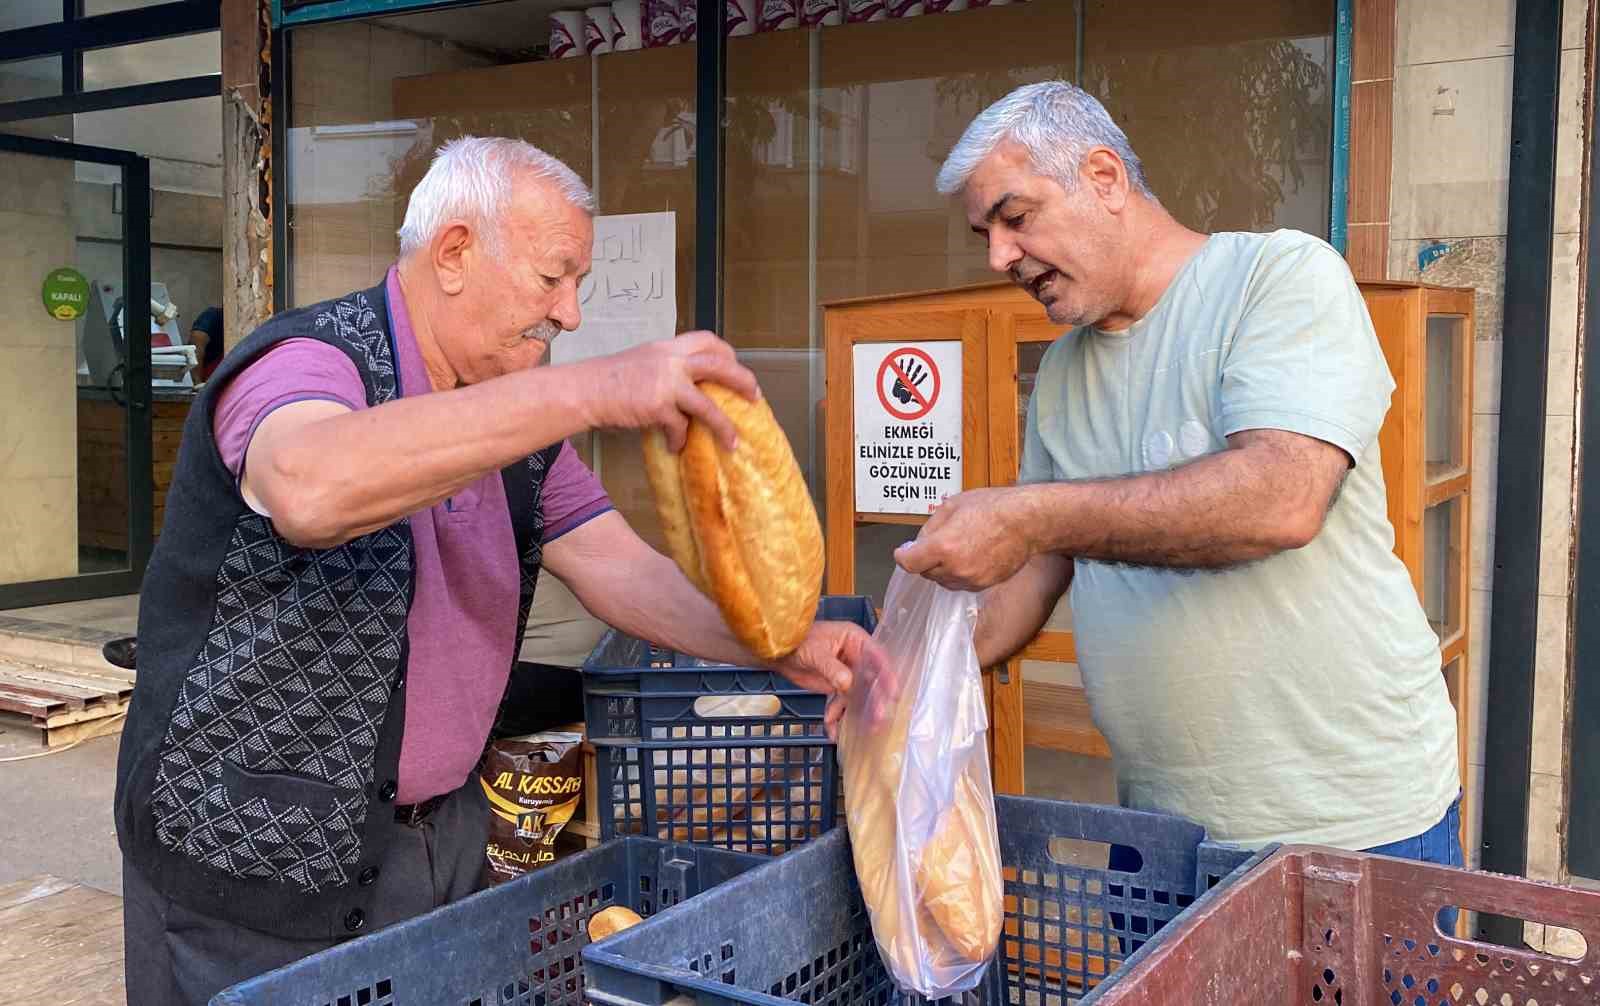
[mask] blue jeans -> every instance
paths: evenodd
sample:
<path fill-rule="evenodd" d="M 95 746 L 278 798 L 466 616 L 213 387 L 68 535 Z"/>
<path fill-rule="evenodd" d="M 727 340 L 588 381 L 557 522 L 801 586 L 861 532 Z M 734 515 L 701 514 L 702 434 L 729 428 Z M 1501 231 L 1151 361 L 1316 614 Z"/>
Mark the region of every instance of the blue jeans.
<path fill-rule="evenodd" d="M 1414 837 L 1361 851 L 1369 853 L 1459 868 L 1464 865 L 1463 852 L 1460 842 L 1460 798 L 1459 794 L 1442 819 L 1426 831 Z M 1133 874 L 1142 868 L 1142 858 L 1133 848 L 1112 844 L 1109 851 L 1107 870 Z M 1447 934 L 1454 935 L 1458 912 L 1456 906 L 1442 907 L 1437 918 L 1440 929 Z M 1121 913 L 1110 913 L 1111 928 L 1121 931 L 1126 927 Z M 1131 939 L 1127 953 L 1137 950 L 1145 941 L 1141 939 Z M 1122 896 L 1122 885 L 1110 885 L 1107 890 L 1114 896 Z M 1163 925 L 1161 921 L 1151 919 L 1152 933 Z"/>
<path fill-rule="evenodd" d="M 1439 822 L 1427 831 L 1415 837 L 1365 850 L 1370 853 L 1459 868 L 1464 865 L 1463 850 L 1460 841 L 1460 795 Z M 1458 912 L 1455 906 L 1441 908 L 1438 918 L 1439 928 L 1447 934 L 1454 935 Z"/>

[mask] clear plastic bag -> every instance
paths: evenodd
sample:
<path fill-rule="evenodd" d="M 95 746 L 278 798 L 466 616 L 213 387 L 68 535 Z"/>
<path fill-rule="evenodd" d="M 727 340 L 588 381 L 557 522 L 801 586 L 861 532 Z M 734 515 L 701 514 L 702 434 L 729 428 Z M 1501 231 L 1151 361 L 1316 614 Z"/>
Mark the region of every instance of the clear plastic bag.
<path fill-rule="evenodd" d="M 839 753 L 844 772 L 846 811 L 856 870 L 881 957 L 899 986 L 933 999 L 975 989 L 998 945 L 1003 914 L 1002 875 L 986 738 L 988 724 L 973 639 L 978 595 L 949 591 L 924 578 L 897 569 L 890 584 L 876 637 L 888 666 L 856 676 L 840 726 Z"/>

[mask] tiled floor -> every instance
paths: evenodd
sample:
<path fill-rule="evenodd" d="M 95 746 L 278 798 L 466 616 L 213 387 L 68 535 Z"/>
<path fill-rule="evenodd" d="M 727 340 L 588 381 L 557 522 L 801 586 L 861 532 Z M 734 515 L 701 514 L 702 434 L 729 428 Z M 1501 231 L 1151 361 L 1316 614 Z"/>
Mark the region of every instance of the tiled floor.
<path fill-rule="evenodd" d="M 110 639 L 135 634 L 139 600 L 137 595 L 124 596 L 19 609 L 0 610 L 0 631 L 14 630 L 33 635 L 42 635 L 73 642 L 101 643 Z"/>
<path fill-rule="evenodd" d="M 0 886 L 0 967 L 9 977 L 0 995 L 0 1006 L 46 1002 L 59 1003 L 70 1002 L 84 1006 L 124 1006 L 124 957 L 121 898 L 49 875 L 36 875 Z"/>

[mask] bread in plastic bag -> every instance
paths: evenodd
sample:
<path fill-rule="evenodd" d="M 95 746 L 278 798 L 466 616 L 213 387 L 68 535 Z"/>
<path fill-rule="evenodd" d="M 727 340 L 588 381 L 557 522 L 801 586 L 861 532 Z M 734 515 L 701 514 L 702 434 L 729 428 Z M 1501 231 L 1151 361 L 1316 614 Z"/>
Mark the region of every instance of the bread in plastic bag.
<path fill-rule="evenodd" d="M 988 725 L 973 638 L 978 595 L 947 590 L 924 578 L 897 569 L 890 583 L 882 618 L 875 634 L 888 665 L 856 676 L 840 726 L 838 749 L 844 772 L 846 812 L 856 871 L 881 957 L 898 986 L 930 998 L 941 998 L 976 988 L 998 946 L 1003 916 L 1002 877 L 986 736 Z"/>

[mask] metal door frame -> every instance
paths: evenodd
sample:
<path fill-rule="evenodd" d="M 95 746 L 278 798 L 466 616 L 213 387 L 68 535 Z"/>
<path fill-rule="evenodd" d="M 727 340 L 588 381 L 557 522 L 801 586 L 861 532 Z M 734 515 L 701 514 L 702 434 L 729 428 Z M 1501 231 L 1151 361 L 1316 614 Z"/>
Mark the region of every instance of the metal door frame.
<path fill-rule="evenodd" d="M 124 390 L 127 402 L 126 451 L 129 482 L 128 568 L 113 572 L 81 574 L 61 578 L 0 585 L 0 610 L 137 593 L 153 546 L 152 413 L 150 339 L 126 339 L 128 358 Z M 149 160 L 135 153 L 60 141 L 0 133 L 0 151 L 54 159 L 113 165 L 121 169 L 125 202 L 123 215 L 123 291 L 149 290 L 151 279 Z M 149 297 L 125 297 L 124 331 L 148 333 L 150 324 Z"/>
<path fill-rule="evenodd" d="M 1579 501 L 1573 522 L 1576 535 L 1575 578 L 1572 602 L 1572 650 L 1569 661 L 1571 695 L 1568 725 L 1568 817 L 1566 823 L 1566 866 L 1571 873 L 1590 879 L 1600 879 L 1600 850 L 1593 844 L 1600 840 L 1600 777 L 1600 674 L 1600 578 L 1600 527 L 1600 461 L 1594 454 L 1600 442 L 1600 395 L 1590 389 L 1582 397 L 1577 433 L 1580 456 L 1576 477 Z M 1600 363 L 1600 252 L 1586 223 L 1584 238 L 1584 309 L 1580 336 L 1582 374 L 1595 374 Z M 1588 126 L 1589 160 L 1584 181 L 1586 206 L 1591 208 L 1600 196 L 1600 174 L 1592 166 L 1600 147 L 1600 109 L 1590 105 Z M 1595 69 L 1591 66 L 1584 86 L 1592 93 Z"/>

